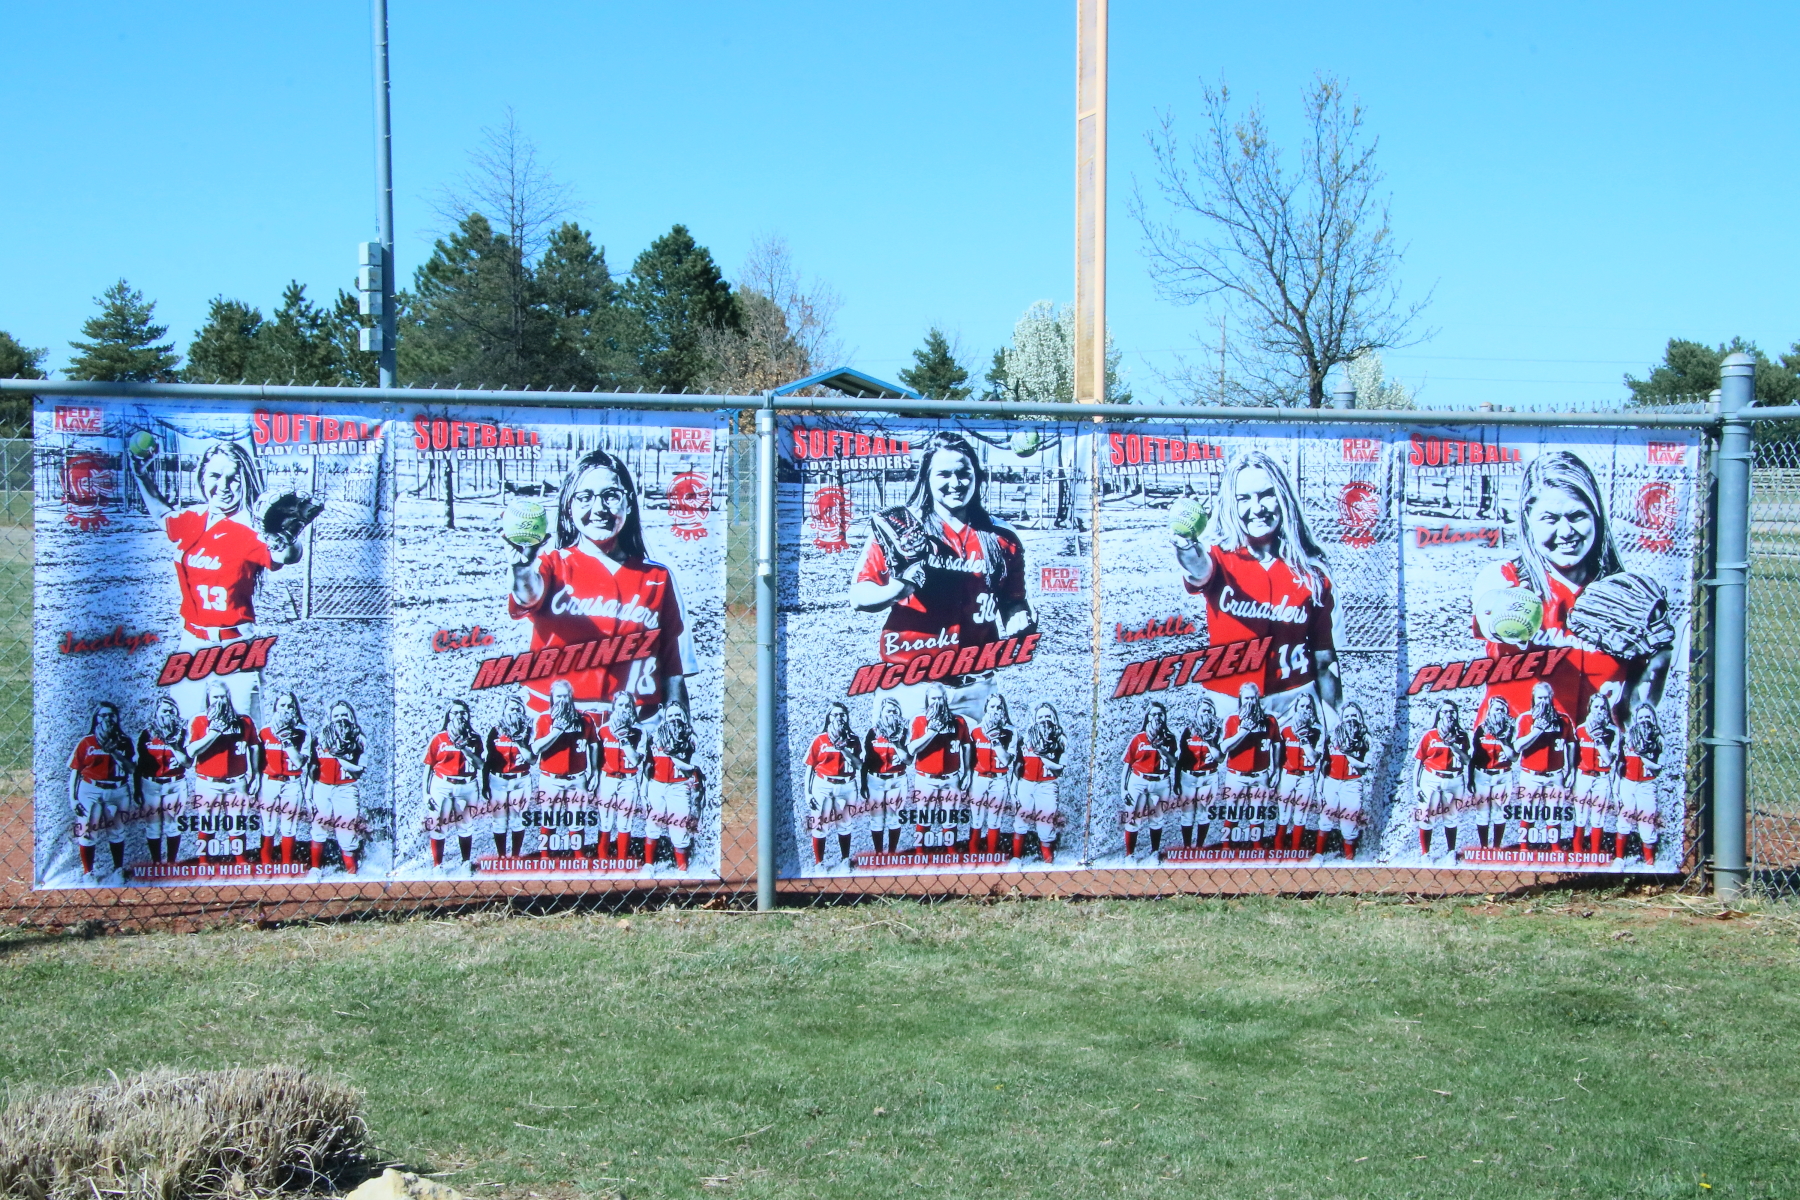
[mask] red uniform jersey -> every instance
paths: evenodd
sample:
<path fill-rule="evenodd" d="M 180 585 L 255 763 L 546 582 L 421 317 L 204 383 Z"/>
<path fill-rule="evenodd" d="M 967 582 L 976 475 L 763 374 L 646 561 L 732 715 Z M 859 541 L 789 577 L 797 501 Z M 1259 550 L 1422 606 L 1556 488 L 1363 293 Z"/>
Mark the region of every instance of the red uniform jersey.
<path fill-rule="evenodd" d="M 895 775 L 903 769 L 904 746 L 884 735 L 870 731 L 865 740 L 864 762 L 868 770 L 876 774 L 887 776 Z"/>
<path fill-rule="evenodd" d="M 674 758 L 661 748 L 657 747 L 652 750 L 651 765 L 651 779 L 660 783 L 674 783 L 694 777 L 697 768 L 679 766 Z"/>
<path fill-rule="evenodd" d="M 184 621 L 201 628 L 231 627 L 255 622 L 253 594 L 260 571 L 277 567 L 266 545 L 251 527 L 235 517 L 218 519 L 208 527 L 206 510 L 192 507 L 164 517 L 165 534 L 178 548 L 175 564 L 181 592 L 181 614 Z"/>
<path fill-rule="evenodd" d="M 1652 765 L 1640 753 L 1628 749 L 1623 756 L 1623 775 L 1626 780 L 1634 782 L 1646 782 L 1654 779 L 1660 774 L 1660 764 Z"/>
<path fill-rule="evenodd" d="M 1215 771 L 1221 762 L 1219 748 L 1190 729 L 1185 731 L 1181 740 L 1180 769 L 1184 772 L 1192 774 L 1203 774 Z"/>
<path fill-rule="evenodd" d="M 969 728 L 965 719 L 959 716 L 952 716 L 952 727 L 948 731 L 937 734 L 914 756 L 914 767 L 920 773 L 938 776 L 957 774 L 963 769 L 965 748 L 969 740 Z M 911 740 L 916 741 L 927 733 L 928 719 L 922 714 L 913 719 L 911 726 Z"/>
<path fill-rule="evenodd" d="M 821 733 L 814 738 L 806 757 L 806 764 L 816 775 L 841 778 L 850 775 L 849 759 L 827 734 Z"/>
<path fill-rule="evenodd" d="M 634 695 L 642 712 L 649 713 L 660 704 L 666 680 L 692 673 L 696 669 L 687 646 L 684 612 L 673 576 L 666 566 L 642 558 L 623 562 L 616 571 L 596 556 L 576 547 L 544 551 L 536 561 L 544 592 L 535 605 L 525 606 L 509 595 L 509 614 L 532 620 L 532 651 L 602 641 L 583 669 L 574 668 L 525 682 L 532 694 L 527 703 L 536 711 L 548 710 L 551 687 L 557 679 L 568 679 L 578 701 L 610 701 L 620 689 Z"/>
<path fill-rule="evenodd" d="M 1566 767 L 1566 744 L 1570 734 L 1570 720 L 1560 711 L 1555 714 L 1554 736 L 1524 753 L 1520 758 L 1520 765 L 1523 769 L 1540 774 L 1559 774 Z M 1524 739 L 1539 729 L 1535 713 L 1528 711 L 1518 719 L 1518 738 Z"/>
<path fill-rule="evenodd" d="M 1567 650 L 1546 674 L 1540 665 L 1537 677 L 1487 684 L 1485 695 L 1505 697 L 1512 711 L 1529 710 L 1532 689 L 1538 681 L 1550 682 L 1557 706 L 1566 713 L 1586 712 L 1593 694 L 1608 684 L 1623 681 L 1626 673 L 1624 663 L 1576 637 L 1567 627 L 1567 617 L 1582 591 L 1551 572 L 1548 577 L 1548 595 L 1542 597 L 1543 613 L 1541 627 L 1525 648 L 1491 641 L 1486 644 L 1489 658 L 1519 655 L 1530 651 Z M 1515 561 L 1492 562 L 1478 574 L 1473 590 L 1476 597 L 1496 589 L 1523 586 L 1520 568 Z M 1477 624 L 1474 636 L 1483 637 Z"/>
<path fill-rule="evenodd" d="M 1355 765 L 1347 755 L 1335 749 L 1329 749 L 1326 758 L 1326 777 L 1335 780 L 1351 780 L 1359 778 L 1365 773 L 1364 769 Z M 1366 762 L 1367 757 L 1365 753 L 1360 757 Z"/>
<path fill-rule="evenodd" d="M 642 748 L 645 735 L 641 729 L 633 729 L 630 740 L 621 739 L 607 723 L 600 729 L 601 769 L 604 774 L 614 777 L 628 777 L 637 775 L 639 769 L 635 761 L 628 761 L 628 754 L 634 759 L 641 759 Z"/>
<path fill-rule="evenodd" d="M 563 733 L 539 759 L 540 770 L 546 773 L 561 776 L 581 775 L 588 771 L 590 760 L 589 744 L 598 739 L 598 729 L 593 714 L 579 711 L 580 727 L 578 731 Z M 551 714 L 545 713 L 536 718 L 535 737 L 540 740 L 549 735 L 552 728 Z"/>
<path fill-rule="evenodd" d="M 235 779 L 246 774 L 249 768 L 248 748 L 258 742 L 257 730 L 248 716 L 238 716 L 235 725 L 213 741 L 208 749 L 198 755 L 195 764 L 195 773 L 200 777 L 213 780 Z M 190 727 L 190 741 L 197 741 L 207 733 L 210 719 L 203 714 L 193 718 Z"/>
<path fill-rule="evenodd" d="M 1027 782 L 1043 782 L 1053 780 L 1059 776 L 1062 769 L 1061 764 L 1053 765 L 1040 753 L 1026 744 L 1020 748 L 1020 778 Z"/>
<path fill-rule="evenodd" d="M 1422 762 L 1427 770 L 1443 773 L 1452 773 L 1457 770 L 1456 759 L 1452 743 L 1446 740 L 1437 728 L 1427 731 L 1421 739 L 1415 752 L 1415 758 Z"/>
<path fill-rule="evenodd" d="M 1245 682 L 1255 683 L 1264 697 L 1310 684 L 1316 677 L 1312 652 L 1335 650 L 1332 616 L 1335 602 L 1331 582 L 1320 569 L 1318 591 L 1283 561 L 1275 558 L 1265 567 L 1247 548 L 1228 552 L 1216 546 L 1208 548 L 1213 567 L 1208 581 L 1198 589 L 1184 580 L 1189 592 L 1204 595 L 1209 646 L 1270 638 L 1267 649 L 1257 666 L 1225 673 L 1221 670 L 1203 684 L 1212 690 L 1235 696 Z"/>
<path fill-rule="evenodd" d="M 1229 754 L 1227 761 L 1230 771 L 1242 775 L 1260 774 L 1267 771 L 1273 759 L 1274 745 L 1279 741 L 1280 735 L 1274 718 L 1265 714 L 1259 728 L 1251 731 L 1248 739 L 1236 752 Z M 1226 718 L 1224 729 L 1224 742 L 1228 744 L 1240 731 L 1242 718 L 1238 713 Z"/>
<path fill-rule="evenodd" d="M 186 766 L 175 766 L 176 754 L 185 755 L 185 748 L 166 741 L 161 735 L 147 730 L 140 734 L 137 746 L 136 770 L 140 776 L 163 782 L 169 782 L 186 776 Z"/>
<path fill-rule="evenodd" d="M 1306 740 L 1290 726 L 1282 728 L 1281 735 L 1283 746 L 1282 767 L 1285 772 L 1291 774 L 1311 774 L 1318 766 L 1318 742 Z M 1311 736 L 1322 741 L 1323 733 L 1315 728 Z"/>
<path fill-rule="evenodd" d="M 271 779 L 283 780 L 301 777 L 305 765 L 301 755 L 301 748 L 297 748 L 282 738 L 272 726 L 262 728 L 259 735 L 263 753 L 263 764 L 264 774 Z M 302 748 L 305 742 L 305 733 L 301 731 Z"/>
<path fill-rule="evenodd" d="M 1585 774 L 1603 774 L 1607 768 L 1601 761 L 1602 744 L 1590 731 L 1587 725 L 1583 724 L 1576 731 L 1578 750 L 1577 769 Z"/>
<path fill-rule="evenodd" d="M 526 742 L 516 738 L 497 727 L 490 730 L 487 742 L 487 769 L 492 774 L 507 776 L 516 776 L 528 769 L 530 758 L 530 747 Z"/>
<path fill-rule="evenodd" d="M 355 777 L 351 772 L 359 764 L 331 753 L 321 741 L 316 743 L 313 770 L 314 778 L 318 783 L 335 786 L 347 784 L 354 781 Z"/>
<path fill-rule="evenodd" d="M 425 753 L 424 762 L 439 778 L 472 777 L 476 771 L 476 757 L 468 748 L 456 743 L 448 731 L 439 730 L 432 738 Z"/>
<path fill-rule="evenodd" d="M 988 777 L 1000 776 L 1007 771 L 1002 761 L 1016 735 L 1010 730 L 1003 735 L 1003 740 L 998 742 L 982 727 L 976 727 L 970 735 L 974 753 L 974 770 L 977 775 Z"/>
<path fill-rule="evenodd" d="M 943 517 L 934 514 L 924 519 L 931 549 L 926 559 L 924 585 L 890 607 L 881 636 L 881 659 L 891 663 L 906 663 L 920 655 L 935 655 L 944 648 L 986 644 L 999 639 L 998 613 L 1015 610 L 1025 604 L 1025 568 L 1023 546 L 1017 534 L 1003 522 L 994 521 L 992 530 L 980 531 L 966 525 L 952 530 Z M 859 561 L 853 580 L 885 585 L 892 581 L 886 554 L 878 540 L 871 538 Z"/>
<path fill-rule="evenodd" d="M 1474 736 L 1472 751 L 1473 766 L 1477 769 L 1490 772 L 1504 771 L 1512 765 L 1514 754 L 1511 742 L 1505 736 L 1499 736 L 1479 729 Z"/>
<path fill-rule="evenodd" d="M 83 779 L 93 783 L 118 783 L 124 780 L 125 764 L 101 748 L 96 737 L 89 735 L 82 738 L 75 748 L 69 763 L 69 769 L 78 773 Z"/>
<path fill-rule="evenodd" d="M 1133 736 L 1124 753 L 1124 762 L 1135 774 L 1146 775 L 1166 774 L 1173 766 L 1168 757 L 1156 744 L 1147 731 L 1141 731 Z"/>

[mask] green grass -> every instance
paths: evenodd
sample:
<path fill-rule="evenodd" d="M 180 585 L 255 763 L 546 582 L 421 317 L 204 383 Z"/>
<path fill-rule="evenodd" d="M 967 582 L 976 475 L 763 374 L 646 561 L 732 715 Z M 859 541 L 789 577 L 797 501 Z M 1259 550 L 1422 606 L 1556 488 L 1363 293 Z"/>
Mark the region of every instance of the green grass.
<path fill-rule="evenodd" d="M 769 916 L 671 911 L 629 919 L 575 916 L 375 924 L 109 939 L 0 941 L 0 993 L 8 1000 L 0 1078 L 62 1083 L 158 1064 L 203 1067 L 283 1061 L 333 1070 L 368 1091 L 368 1118 L 383 1149 L 477 1196 L 666 1196 L 1620 1197 L 1800 1195 L 1800 937 L 1788 916 L 1708 921 L 1671 902 L 1566 898 L 1533 904 L 1241 901 L 890 905 Z"/>

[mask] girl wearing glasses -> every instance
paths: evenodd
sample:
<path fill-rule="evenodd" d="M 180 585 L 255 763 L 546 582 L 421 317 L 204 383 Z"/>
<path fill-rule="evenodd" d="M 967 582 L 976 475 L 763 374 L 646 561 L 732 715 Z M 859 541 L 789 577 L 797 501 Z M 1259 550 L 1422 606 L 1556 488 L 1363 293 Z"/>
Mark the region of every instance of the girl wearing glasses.
<path fill-rule="evenodd" d="M 647 558 L 636 490 L 624 461 L 598 448 L 581 458 L 561 488 L 553 548 L 508 543 L 514 570 L 508 614 L 532 622 L 532 651 L 577 646 L 576 652 L 562 655 L 554 673 L 527 680 L 528 706 L 540 713 L 548 711 L 550 692 L 556 681 L 567 680 L 580 707 L 608 711 L 615 694 L 623 690 L 635 701 L 640 717 L 650 717 L 666 702 L 688 705 L 685 676 L 698 670 L 676 583 L 668 567 Z"/>

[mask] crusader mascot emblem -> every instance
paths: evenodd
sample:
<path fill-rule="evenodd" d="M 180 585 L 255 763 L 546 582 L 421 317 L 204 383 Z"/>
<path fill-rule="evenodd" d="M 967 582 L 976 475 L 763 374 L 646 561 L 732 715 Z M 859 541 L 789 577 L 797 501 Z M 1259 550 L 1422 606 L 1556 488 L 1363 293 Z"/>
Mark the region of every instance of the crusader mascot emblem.
<path fill-rule="evenodd" d="M 847 535 L 851 519 L 851 501 L 847 490 L 841 486 L 829 485 L 818 489 L 814 496 L 808 522 L 816 549 L 828 553 L 837 553 L 849 548 Z"/>
<path fill-rule="evenodd" d="M 1374 485 L 1362 480 L 1354 480 L 1344 485 L 1338 502 L 1338 518 L 1343 544 L 1362 550 L 1374 544 L 1381 510 L 1380 496 Z"/>
<path fill-rule="evenodd" d="M 108 519 L 101 509 L 118 495 L 118 473 L 107 461 L 104 455 L 93 452 L 74 452 L 66 457 L 63 474 L 64 501 L 68 523 L 84 531 L 92 531 L 108 524 Z"/>
<path fill-rule="evenodd" d="M 1673 547 L 1679 504 L 1674 490 L 1667 482 L 1655 481 L 1643 485 L 1638 491 L 1634 508 L 1634 521 L 1641 531 L 1638 538 L 1640 548 L 1648 551 L 1665 552 Z"/>
<path fill-rule="evenodd" d="M 681 539 L 692 541 L 708 536 L 705 524 L 711 510 L 712 494 L 706 476 L 696 472 L 689 471 L 677 474 L 672 481 L 668 497 L 672 533 Z"/>

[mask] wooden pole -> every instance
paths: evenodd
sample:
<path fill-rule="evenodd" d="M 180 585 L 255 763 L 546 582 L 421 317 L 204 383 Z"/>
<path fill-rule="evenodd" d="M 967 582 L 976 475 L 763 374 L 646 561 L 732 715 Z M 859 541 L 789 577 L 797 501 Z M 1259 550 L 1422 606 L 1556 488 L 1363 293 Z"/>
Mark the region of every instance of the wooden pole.
<path fill-rule="evenodd" d="M 1082 402 L 1106 401 L 1105 355 L 1107 54 L 1107 0 L 1077 0 L 1078 14 L 1076 173 L 1075 400 Z"/>

